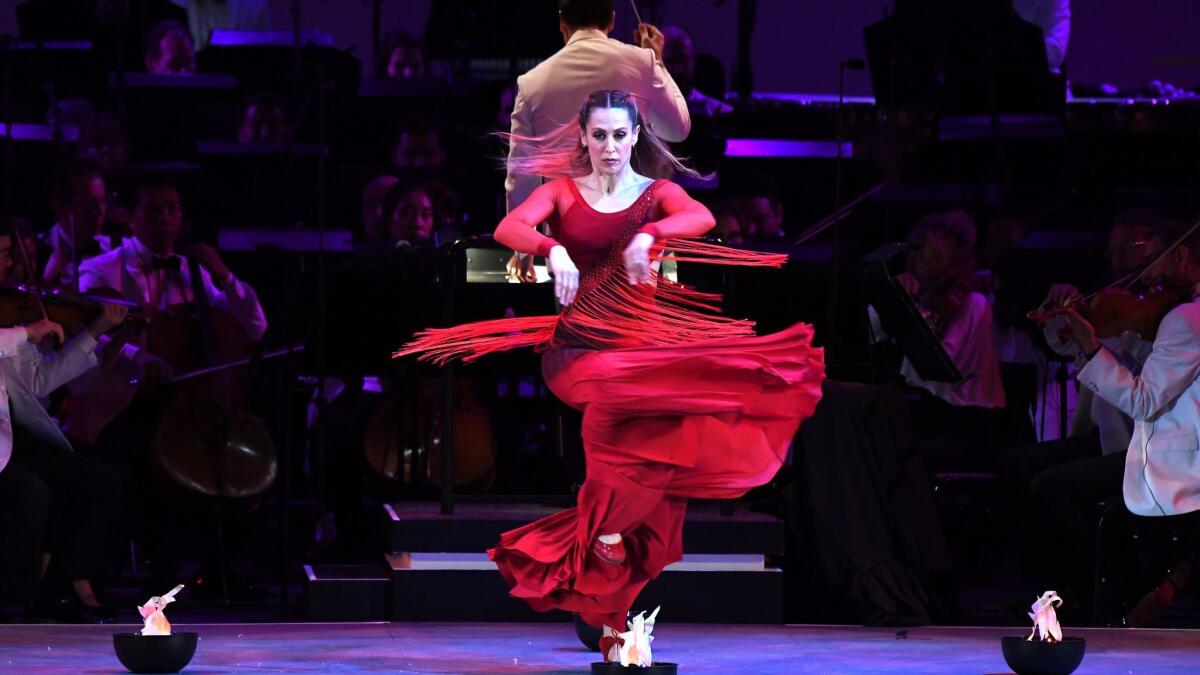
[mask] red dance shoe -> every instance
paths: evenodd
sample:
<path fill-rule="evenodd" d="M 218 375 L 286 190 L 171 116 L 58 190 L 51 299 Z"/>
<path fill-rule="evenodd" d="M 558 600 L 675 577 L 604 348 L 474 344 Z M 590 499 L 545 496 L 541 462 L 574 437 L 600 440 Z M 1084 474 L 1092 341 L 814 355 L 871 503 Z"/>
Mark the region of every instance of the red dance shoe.
<path fill-rule="evenodd" d="M 593 553 L 603 561 L 610 564 L 619 565 L 623 564 L 626 559 L 626 553 L 623 540 L 615 544 L 607 544 L 597 538 L 593 541 L 592 548 Z"/>
<path fill-rule="evenodd" d="M 599 647 L 605 663 L 619 662 L 619 648 L 625 643 L 621 639 L 616 630 L 604 625 L 602 635 L 599 641 Z"/>

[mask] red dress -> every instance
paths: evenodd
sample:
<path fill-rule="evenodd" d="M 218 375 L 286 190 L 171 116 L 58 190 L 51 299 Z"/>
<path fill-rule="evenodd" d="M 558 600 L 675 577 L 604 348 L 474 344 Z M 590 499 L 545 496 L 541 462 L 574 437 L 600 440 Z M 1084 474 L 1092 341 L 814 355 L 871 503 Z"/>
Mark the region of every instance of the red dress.
<path fill-rule="evenodd" d="M 769 336 L 753 336 L 752 323 L 724 318 L 716 312 L 715 299 L 660 278 L 652 285 L 630 285 L 623 276 L 622 253 L 630 238 L 661 214 L 656 194 L 665 181 L 656 181 L 629 209 L 614 213 L 596 212 L 579 194 L 573 181 L 567 180 L 570 198 L 551 221 L 552 232 L 581 271 L 577 300 L 556 317 L 530 317 L 481 323 L 425 332 L 399 354 L 423 352 L 426 358 L 474 357 L 513 346 L 534 345 L 544 349 L 543 375 L 557 397 L 583 413 L 582 431 L 587 474 L 575 507 L 505 533 L 490 554 L 516 597 L 523 598 L 536 610 L 561 609 L 579 613 L 587 623 L 624 629 L 626 613 L 645 584 L 682 555 L 682 529 L 688 498 L 735 498 L 769 481 L 780 467 L 800 422 L 814 412 L 824 374 L 822 350 L 811 347 L 811 328 L 801 323 Z M 664 245 L 680 259 L 743 265 L 781 265 L 783 257 L 735 251 L 691 241 L 669 240 Z M 628 560 L 620 566 L 603 561 L 591 553 L 591 542 L 606 532 L 622 534 Z"/>

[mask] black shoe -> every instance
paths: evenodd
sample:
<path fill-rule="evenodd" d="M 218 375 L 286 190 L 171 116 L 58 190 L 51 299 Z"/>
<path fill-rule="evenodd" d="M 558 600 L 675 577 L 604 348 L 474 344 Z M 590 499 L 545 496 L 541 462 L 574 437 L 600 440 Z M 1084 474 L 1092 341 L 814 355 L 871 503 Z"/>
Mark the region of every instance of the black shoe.
<path fill-rule="evenodd" d="M 600 648 L 600 639 L 602 635 L 602 629 L 594 627 L 584 622 L 578 613 L 573 613 L 574 625 L 577 636 L 585 647 L 592 651 L 599 652 Z"/>
<path fill-rule="evenodd" d="M 110 622 L 110 620 L 96 614 L 76 599 L 69 597 L 61 597 L 48 603 L 43 602 L 35 617 L 40 622 L 50 622 L 66 624 L 102 624 Z"/>

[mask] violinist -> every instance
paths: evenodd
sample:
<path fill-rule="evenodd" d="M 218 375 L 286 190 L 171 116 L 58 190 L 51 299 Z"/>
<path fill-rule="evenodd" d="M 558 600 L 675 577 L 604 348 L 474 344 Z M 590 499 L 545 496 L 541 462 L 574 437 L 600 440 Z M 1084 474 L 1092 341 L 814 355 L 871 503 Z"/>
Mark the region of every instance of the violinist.
<path fill-rule="evenodd" d="M 0 551 L 26 598 L 26 620 L 43 619 L 86 621 L 112 614 L 98 602 L 92 581 L 104 575 L 111 532 L 115 529 L 120 499 L 116 477 L 102 465 L 76 453 L 40 402 L 57 388 L 95 366 L 97 338 L 123 321 L 126 309 L 106 303 L 100 316 L 56 351 L 49 348 L 53 341 L 64 342 L 63 327 L 45 318 L 24 326 L 0 328 L 0 520 L 5 542 Z M 13 264 L 14 233 L 7 223 L 0 227 L 0 276 L 7 276 Z"/>
<path fill-rule="evenodd" d="M 901 374 L 910 385 L 926 391 L 950 406 L 981 409 L 1002 408 L 1005 403 L 997 356 L 992 337 L 992 309 L 986 297 L 975 291 L 973 286 L 976 231 L 972 217 L 961 210 L 924 216 L 909 232 L 908 241 L 913 246 L 907 261 L 907 271 L 897 275 L 897 283 L 915 299 L 948 355 L 967 379 L 958 385 L 923 381 L 907 360 L 902 364 Z"/>
<path fill-rule="evenodd" d="M 973 218 L 962 210 L 926 215 L 909 230 L 908 241 L 911 246 L 906 271 L 896 276 L 897 283 L 911 295 L 950 358 L 966 378 L 959 384 L 924 381 L 906 358 L 901 365 L 900 374 L 908 384 L 920 391 L 913 410 L 915 429 L 923 436 L 919 441 L 922 456 L 931 469 L 974 469 L 990 467 L 992 410 L 1005 407 L 1005 399 L 994 341 L 992 308 L 986 297 L 974 290 L 974 265 L 976 230 Z M 872 329 L 878 341 L 885 337 L 877 315 L 869 308 Z"/>
<path fill-rule="evenodd" d="M 1117 407 L 1094 395 L 1089 388 L 1078 389 L 1068 438 L 1008 450 L 1000 460 L 1000 472 L 1020 513 L 1013 520 L 1028 524 L 1021 529 L 1031 568 L 1038 584 L 1071 592 L 1080 600 L 1074 610 L 1086 617 L 1093 584 L 1090 553 L 1095 545 L 1087 507 L 1096 500 L 1120 496 L 1126 451 L 1133 432 L 1133 421 Z M 1162 216 L 1148 209 L 1138 209 L 1119 214 L 1110 229 L 1107 253 L 1113 280 L 1134 277 L 1161 249 L 1154 231 Z M 1152 342 L 1130 330 L 1102 339 L 1110 353 L 1122 361 L 1131 372 L 1139 372 L 1151 350 Z M 1074 359 L 1077 370 L 1087 362 L 1086 354 L 1072 338 L 1064 313 L 1046 320 L 1043 329 L 1047 345 L 1058 354 Z M 1039 310 L 1051 315 L 1059 308 L 1080 304 L 1083 295 L 1071 284 L 1062 283 L 1053 285 Z M 1037 543 L 1051 536 L 1063 544 L 1047 550 Z"/>
<path fill-rule="evenodd" d="M 1185 290 L 1185 301 L 1167 312 L 1158 325 L 1150 354 L 1138 373 L 1098 339 L 1096 327 L 1073 305 L 1065 310 L 1072 338 L 1088 360 L 1076 378 L 1082 385 L 1132 418 L 1135 423 L 1125 463 L 1123 493 L 1126 506 L 1135 514 L 1147 516 L 1179 515 L 1200 509 L 1200 461 L 1196 461 L 1200 429 L 1200 304 L 1195 299 L 1200 283 L 1200 241 L 1195 228 L 1168 222 L 1157 225 L 1149 245 L 1161 252 L 1140 278 L 1154 281 L 1153 286 L 1167 285 Z"/>

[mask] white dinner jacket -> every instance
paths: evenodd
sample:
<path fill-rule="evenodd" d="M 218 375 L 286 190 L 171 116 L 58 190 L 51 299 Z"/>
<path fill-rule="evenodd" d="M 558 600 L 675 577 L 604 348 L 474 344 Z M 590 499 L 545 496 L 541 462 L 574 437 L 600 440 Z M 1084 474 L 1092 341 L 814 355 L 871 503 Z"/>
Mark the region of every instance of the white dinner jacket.
<path fill-rule="evenodd" d="M 86 329 L 57 351 L 44 354 L 27 341 L 27 331 L 21 327 L 0 329 L 0 472 L 6 467 L 11 457 L 13 446 L 13 425 L 19 424 L 43 442 L 70 450 L 71 445 L 39 401 L 59 387 L 95 366 L 97 362 L 94 352 L 97 342 Z"/>
<path fill-rule="evenodd" d="M 641 110 L 657 136 L 666 141 L 677 142 L 687 138 L 691 124 L 686 98 L 652 50 L 631 45 L 609 38 L 600 29 L 588 28 L 575 31 L 562 49 L 517 79 L 518 88 L 511 118 L 511 134 L 525 136 L 543 135 L 575 120 L 584 101 L 594 91 L 608 89 L 628 91 L 642 100 Z M 513 174 L 510 170 L 506 180 L 507 206 L 510 211 L 524 201 L 541 182 L 539 177 Z M 510 144 L 510 155 L 520 149 Z"/>
<path fill-rule="evenodd" d="M 1152 350 L 1139 375 L 1135 375 L 1104 347 L 1078 373 L 1078 381 L 1098 396 L 1111 403 L 1135 421 L 1126 461 L 1123 490 L 1125 502 L 1131 512 L 1146 516 L 1178 515 L 1200 509 L 1200 460 L 1198 456 L 1200 432 L 1200 339 L 1200 301 L 1194 300 L 1174 309 L 1161 321 Z"/>

